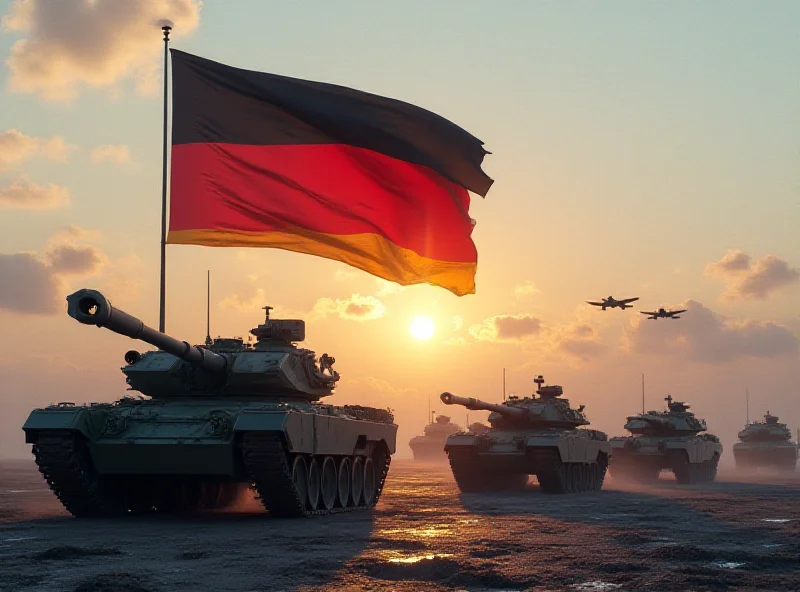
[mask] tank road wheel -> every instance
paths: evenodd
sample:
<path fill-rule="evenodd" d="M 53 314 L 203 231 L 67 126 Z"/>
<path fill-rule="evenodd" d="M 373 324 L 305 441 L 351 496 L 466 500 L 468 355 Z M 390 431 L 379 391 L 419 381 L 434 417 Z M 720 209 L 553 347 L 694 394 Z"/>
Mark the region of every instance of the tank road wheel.
<path fill-rule="evenodd" d="M 355 457 L 352 463 L 351 476 L 351 497 L 353 505 L 356 506 L 362 505 L 364 476 L 364 472 L 363 459 L 360 457 Z"/>
<path fill-rule="evenodd" d="M 312 458 L 312 459 L 309 465 L 308 476 L 308 495 L 307 506 L 309 510 L 316 511 L 319 507 L 320 503 L 321 477 L 320 470 L 316 459 Z"/>
<path fill-rule="evenodd" d="M 292 465 L 292 481 L 300 503 L 304 508 L 308 507 L 309 489 L 309 468 L 303 456 L 297 455 L 294 459 Z"/>
<path fill-rule="evenodd" d="M 375 465 L 372 458 L 367 457 L 364 462 L 363 483 L 363 493 L 364 505 L 368 507 L 372 506 L 376 500 L 375 496 L 377 489 L 377 478 L 375 470 Z"/>
<path fill-rule="evenodd" d="M 340 462 L 337 473 L 337 480 L 338 484 L 337 493 L 337 501 L 339 506 L 344 508 L 355 504 L 351 504 L 351 499 L 350 494 L 351 490 L 352 468 L 349 457 L 345 457 Z"/>
<path fill-rule="evenodd" d="M 336 465 L 332 457 L 326 456 L 323 461 L 321 473 L 321 495 L 322 507 L 326 510 L 330 511 L 335 505 L 338 489 L 338 483 Z"/>

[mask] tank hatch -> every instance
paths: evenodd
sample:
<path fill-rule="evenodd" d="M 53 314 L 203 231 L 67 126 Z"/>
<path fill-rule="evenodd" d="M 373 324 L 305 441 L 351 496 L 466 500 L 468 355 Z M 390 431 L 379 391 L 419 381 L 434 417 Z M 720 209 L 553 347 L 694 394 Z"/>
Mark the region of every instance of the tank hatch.
<path fill-rule="evenodd" d="M 666 402 L 667 401 L 669 412 L 673 413 L 686 412 L 690 407 L 689 405 L 683 402 L 677 401 L 673 401 L 671 394 L 664 398 Z"/>
<path fill-rule="evenodd" d="M 536 393 L 542 398 L 549 399 L 561 396 L 563 393 L 563 388 L 559 385 L 550 385 L 544 386 L 544 379 L 542 375 L 539 375 L 533 380 L 538 386 Z"/>
<path fill-rule="evenodd" d="M 249 332 L 256 337 L 259 342 L 282 342 L 288 344 L 295 342 L 305 341 L 305 322 L 302 320 L 297 320 L 293 319 L 289 320 L 283 319 L 278 320 L 269 318 L 270 311 L 274 307 L 268 306 L 264 306 L 265 314 L 265 322 Z"/>

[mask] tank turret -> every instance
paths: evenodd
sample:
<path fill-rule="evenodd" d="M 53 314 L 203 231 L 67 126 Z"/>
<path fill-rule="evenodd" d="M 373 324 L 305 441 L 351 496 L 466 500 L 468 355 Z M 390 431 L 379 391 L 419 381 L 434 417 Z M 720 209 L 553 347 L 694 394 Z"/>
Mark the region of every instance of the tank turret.
<path fill-rule="evenodd" d="M 688 411 L 690 406 L 681 401 L 674 401 L 669 394 L 665 399 L 667 403 L 667 410 L 662 412 L 651 411 L 627 417 L 627 421 L 624 428 L 633 434 L 656 436 L 694 434 L 706 431 L 707 427 L 704 420 L 696 418 L 693 413 Z"/>
<path fill-rule="evenodd" d="M 584 412 L 584 405 L 575 410 L 570 407 L 568 400 L 559 398 L 563 393 L 562 387 L 558 385 L 542 386 L 544 379 L 540 376 L 533 381 L 539 385 L 536 392 L 538 396 L 519 398 L 512 395 L 502 404 L 489 403 L 473 398 L 460 397 L 447 392 L 440 394 L 441 401 L 448 405 L 459 404 L 471 410 L 484 410 L 492 412 L 487 420 L 495 427 L 520 427 L 529 426 L 560 428 L 573 428 L 590 423 Z"/>
<path fill-rule="evenodd" d="M 79 322 L 104 328 L 154 346 L 160 349 L 142 354 L 132 349 L 124 355 L 127 366 L 122 368 L 131 389 L 153 397 L 171 397 L 203 394 L 240 396 L 250 398 L 315 400 L 332 394 L 339 375 L 332 367 L 336 359 L 323 353 L 318 362 L 313 351 L 299 348 L 293 343 L 305 339 L 305 326 L 302 320 L 269 319 L 270 306 L 266 306 L 266 321 L 249 331 L 258 340 L 252 345 L 239 338 L 219 338 L 207 341 L 207 346 L 194 346 L 153 329 L 135 317 L 112 306 L 103 294 L 95 290 L 82 289 L 68 296 L 68 314 Z"/>
<path fill-rule="evenodd" d="M 754 442 L 761 441 L 766 442 L 771 441 L 778 442 L 791 440 L 792 435 L 787 425 L 779 422 L 779 417 L 771 415 L 769 411 L 764 417 L 764 421 L 749 423 L 738 435 L 739 439 L 744 442 Z"/>

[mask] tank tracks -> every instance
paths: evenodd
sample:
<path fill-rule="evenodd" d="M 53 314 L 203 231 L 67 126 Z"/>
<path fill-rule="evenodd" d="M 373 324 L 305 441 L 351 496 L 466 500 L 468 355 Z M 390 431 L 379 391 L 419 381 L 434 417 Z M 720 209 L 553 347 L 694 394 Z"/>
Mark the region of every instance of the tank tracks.
<path fill-rule="evenodd" d="M 194 500 L 187 505 L 179 499 L 180 488 L 149 490 L 138 480 L 128 480 L 103 478 L 94 473 L 89 456 L 89 452 L 80 436 L 70 431 L 48 431 L 40 434 L 32 449 L 38 469 L 55 495 L 70 513 L 79 518 L 120 516 L 149 512 L 155 509 L 160 512 L 191 512 L 202 507 L 202 489 L 198 489 Z M 391 456 L 387 453 L 376 455 L 384 464 L 376 467 L 376 488 L 372 504 L 352 507 L 311 510 L 300 508 L 300 502 L 293 484 L 282 439 L 278 436 L 247 434 L 243 451 L 245 464 L 258 492 L 268 510 L 275 516 L 305 516 L 363 510 L 374 507 L 380 496 L 388 473 Z M 226 496 L 224 492 L 216 491 L 216 498 L 223 501 Z"/>
<path fill-rule="evenodd" d="M 678 484 L 686 485 L 705 484 L 713 482 L 716 477 L 719 459 L 718 455 L 709 460 L 698 463 L 690 463 L 685 455 L 676 455 L 676 457 L 670 460 L 671 468 Z"/>
<path fill-rule="evenodd" d="M 382 466 L 376 466 L 377 477 L 374 498 L 368 505 L 346 506 L 335 506 L 331 508 L 311 508 L 302 500 L 293 480 L 292 471 L 285 448 L 283 438 L 279 435 L 253 432 L 244 435 L 242 443 L 244 462 L 249 476 L 264 506 L 272 515 L 280 517 L 299 517 L 368 510 L 376 505 L 380 497 L 388 472 L 391 459 L 390 454 L 382 453 L 377 456 L 383 459 Z M 373 462 L 379 460 L 373 457 Z"/>
<path fill-rule="evenodd" d="M 607 468 L 607 461 L 596 461 L 592 463 L 563 463 L 557 450 L 540 449 L 528 451 L 528 457 L 534 467 L 542 492 L 559 494 L 597 491 L 602 488 Z M 522 489 L 527 481 L 527 475 L 498 473 L 487 468 L 476 453 L 450 454 L 450 463 L 454 478 L 462 492 L 497 491 L 517 490 Z"/>
<path fill-rule="evenodd" d="M 559 494 L 598 491 L 602 488 L 607 468 L 607 459 L 597 460 L 591 463 L 562 463 L 558 451 L 553 449 L 530 450 L 529 455 L 533 460 L 537 470 L 536 474 L 541 488 L 545 493 L 554 493 Z"/>
<path fill-rule="evenodd" d="M 68 511 L 77 517 L 93 517 L 120 514 L 125 512 L 125 502 L 94 474 L 88 461 L 88 452 L 80 439 L 70 432 L 49 432 L 40 434 L 33 448 L 33 453 L 39 469 L 51 489 Z"/>

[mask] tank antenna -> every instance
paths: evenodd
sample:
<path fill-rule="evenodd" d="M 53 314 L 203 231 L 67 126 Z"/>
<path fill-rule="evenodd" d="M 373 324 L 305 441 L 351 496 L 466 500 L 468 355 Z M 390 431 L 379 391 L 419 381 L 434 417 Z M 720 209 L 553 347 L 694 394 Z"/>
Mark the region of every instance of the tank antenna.
<path fill-rule="evenodd" d="M 428 417 L 430 418 L 432 418 L 431 401 L 430 397 L 430 393 L 429 392 L 428 399 Z M 432 423 L 432 419 L 431 419 L 431 423 Z"/>
<path fill-rule="evenodd" d="M 205 342 L 207 346 L 211 345 L 212 341 L 210 334 L 210 270 L 207 270 L 207 333 Z"/>
<path fill-rule="evenodd" d="M 503 368 L 503 401 L 506 401 L 506 370 L 507 369 Z"/>
<path fill-rule="evenodd" d="M 749 424 L 749 389 L 746 385 L 746 425 Z"/>
<path fill-rule="evenodd" d="M 644 377 L 644 373 L 642 373 L 642 414 L 645 414 L 645 402 Z"/>

